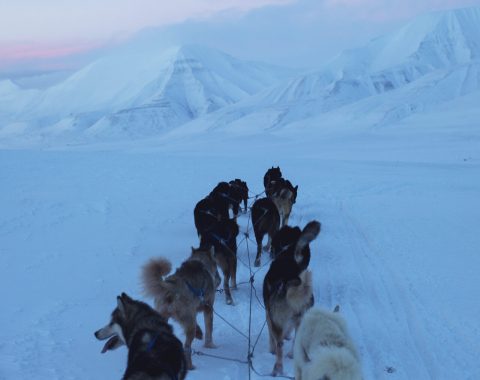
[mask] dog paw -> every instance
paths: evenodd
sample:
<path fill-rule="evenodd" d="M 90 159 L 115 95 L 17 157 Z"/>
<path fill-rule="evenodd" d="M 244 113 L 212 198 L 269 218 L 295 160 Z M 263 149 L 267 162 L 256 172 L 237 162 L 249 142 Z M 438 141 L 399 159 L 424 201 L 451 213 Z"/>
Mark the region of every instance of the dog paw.
<path fill-rule="evenodd" d="M 275 365 L 272 372 L 271 376 L 277 377 L 276 376 L 284 374 L 283 373 L 283 365 L 279 364 L 275 364 Z"/>
<path fill-rule="evenodd" d="M 233 306 L 235 305 L 233 301 L 234 300 L 230 298 L 226 300 L 226 304 L 229 305 Z"/>

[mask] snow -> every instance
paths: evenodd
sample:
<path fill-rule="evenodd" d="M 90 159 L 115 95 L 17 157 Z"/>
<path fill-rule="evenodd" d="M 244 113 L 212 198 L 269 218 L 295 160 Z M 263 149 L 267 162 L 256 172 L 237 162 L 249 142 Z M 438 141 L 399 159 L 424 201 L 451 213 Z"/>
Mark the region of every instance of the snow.
<path fill-rule="evenodd" d="M 279 164 L 286 176 L 299 186 L 299 198 L 292 215 L 292 224 L 303 225 L 314 218 L 320 220 L 324 227 L 318 240 L 312 244 L 312 265 L 317 305 L 330 308 L 339 303 L 361 354 L 365 379 L 478 378 L 479 332 L 477 321 L 480 305 L 478 298 L 478 234 L 475 227 L 480 213 L 477 200 L 480 189 L 479 137 L 450 141 L 448 134 L 440 138 L 431 132 L 411 142 L 411 132 L 404 137 L 379 135 L 341 139 L 316 138 L 310 145 L 297 140 L 249 141 L 247 155 L 242 141 L 227 138 L 213 148 L 197 145 L 198 152 L 184 152 L 181 144 L 168 150 L 135 144 L 115 150 L 91 149 L 48 151 L 0 151 L 2 191 L 0 229 L 2 240 L 0 257 L 2 289 L 7 289 L 1 320 L 8 328 L 1 331 L 1 378 L 71 379 L 82 378 L 119 378 L 125 366 L 126 349 L 100 355 L 101 345 L 91 333 L 104 324 L 115 304 L 115 296 L 124 291 L 142 300 L 139 269 L 151 256 L 166 255 L 177 265 L 188 256 L 189 247 L 197 244 L 192 214 L 195 203 L 219 181 L 238 177 L 246 179 L 253 193 L 261 191 L 263 172 L 270 166 Z M 214 337 L 219 349 L 206 351 L 197 340 L 195 350 L 245 360 L 246 340 L 215 316 Z M 220 373 L 224 379 L 245 379 L 247 366 L 194 355 L 198 369 L 189 374 L 189 379 L 201 379 Z M 217 296 L 216 310 L 243 331 L 248 332 L 248 286 L 242 285 L 234 295 L 236 306 L 226 306 L 222 295 Z M 254 360 L 257 371 L 268 374 L 274 361 L 269 352 L 266 330 L 260 337 Z M 253 337 L 257 336 L 265 319 L 262 307 L 254 300 Z M 239 262 L 239 282 L 248 281 L 248 269 Z M 239 246 L 239 258 L 247 263 L 246 244 Z M 265 267 L 255 278 L 259 295 Z M 286 373 L 292 375 L 292 361 L 286 358 Z M 246 215 L 239 218 L 243 230 L 247 224 Z M 385 372 L 387 367 L 396 368 L 394 373 Z M 176 334 L 184 335 L 176 325 Z"/>
<path fill-rule="evenodd" d="M 480 301 L 478 294 L 480 195 L 480 87 L 478 37 L 480 11 L 476 8 L 426 15 L 398 31 L 337 57 L 333 65 L 289 80 L 290 71 L 236 59 L 197 45 L 154 51 L 129 45 L 89 65 L 63 82 L 44 90 L 22 89 L 10 81 L 0 81 L 0 286 L 3 304 L 0 316 L 0 379 L 79 379 L 120 378 L 126 366 L 126 348 L 100 355 L 101 345 L 92 333 L 106 323 L 121 291 L 144 301 L 139 276 L 141 267 L 150 257 L 167 256 L 177 267 L 198 243 L 193 220 L 193 206 L 220 181 L 240 178 L 247 181 L 252 195 L 263 191 L 263 173 L 274 164 L 300 189 L 289 224 L 303 226 L 314 218 L 322 223 L 322 233 L 311 246 L 316 305 L 330 309 L 339 304 L 360 354 L 365 379 L 479 379 Z M 249 321 L 248 252 L 255 252 L 254 243 L 239 242 L 238 282 L 243 283 L 233 294 L 236 305 L 227 306 L 221 293 L 215 301 L 216 312 L 247 334 Z M 194 349 L 209 354 L 245 360 L 248 342 L 217 315 L 214 319 L 215 350 L 203 349 L 201 341 L 194 341 Z M 247 365 L 196 354 L 193 359 L 197 369 L 188 373 L 188 379 L 217 378 L 239 380 L 248 378 Z M 268 352 L 268 333 L 264 329 L 255 351 L 254 366 L 262 375 L 271 372 L 275 358 Z M 264 308 L 253 298 L 252 339 L 256 339 L 265 321 Z M 255 275 L 255 287 L 259 296 L 268 261 L 263 255 L 264 267 Z M 285 374 L 293 376 L 293 360 L 285 358 Z M 239 217 L 242 232 L 248 227 L 248 214 Z M 174 322 L 175 333 L 183 340 L 183 330 Z"/>

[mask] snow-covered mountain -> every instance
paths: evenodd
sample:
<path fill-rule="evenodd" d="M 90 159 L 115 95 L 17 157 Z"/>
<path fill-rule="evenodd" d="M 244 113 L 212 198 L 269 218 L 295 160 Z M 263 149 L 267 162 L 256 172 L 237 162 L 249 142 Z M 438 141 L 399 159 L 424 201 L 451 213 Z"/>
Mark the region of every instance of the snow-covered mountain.
<path fill-rule="evenodd" d="M 93 62 L 61 82 L 43 91 L 23 91 L 9 81 L 0 82 L 0 95 L 18 106 L 12 107 L 5 103 L 5 116 L 2 120 L 28 122 L 32 127 L 45 133 L 85 132 L 89 135 L 102 135 L 109 138 L 118 135 L 125 137 L 150 135 L 177 126 L 195 118 L 236 102 L 292 75 L 295 71 L 259 63 L 242 61 L 224 53 L 204 47 L 189 45 L 159 51 L 153 46 L 136 46 L 132 43 Z"/>
<path fill-rule="evenodd" d="M 292 124 L 305 123 L 310 119 L 321 118 L 338 119 L 355 109 L 355 118 L 349 118 L 349 122 L 361 122 L 366 118 L 371 125 L 393 123 L 412 114 L 479 90 L 478 70 L 480 59 L 480 8 L 467 8 L 457 10 L 431 13 L 417 18 L 398 30 L 382 37 L 376 38 L 363 47 L 345 51 L 319 70 L 289 80 L 206 117 L 186 125 L 184 129 L 191 131 L 220 127 L 237 131 L 250 131 L 254 120 L 261 120 L 261 128 L 267 130 Z"/>
<path fill-rule="evenodd" d="M 327 121 L 338 124 L 373 126 L 393 124 L 416 113 L 433 109 L 439 105 L 479 91 L 480 33 L 480 8 L 467 8 L 422 15 L 390 34 L 374 39 L 364 46 L 343 52 L 319 70 L 296 76 L 294 71 L 263 64 L 241 61 L 219 51 L 197 46 L 184 46 L 165 50 L 157 48 L 152 43 L 130 44 L 97 60 L 60 83 L 43 91 L 21 89 L 8 81 L 0 82 L 0 102 L 5 106 L 0 113 L 0 138 L 16 133 L 41 136 L 47 140 L 54 136 L 84 141 L 150 137 L 162 134 L 183 136 L 208 130 L 220 130 L 238 133 L 257 133 L 301 124 L 317 126 Z"/>

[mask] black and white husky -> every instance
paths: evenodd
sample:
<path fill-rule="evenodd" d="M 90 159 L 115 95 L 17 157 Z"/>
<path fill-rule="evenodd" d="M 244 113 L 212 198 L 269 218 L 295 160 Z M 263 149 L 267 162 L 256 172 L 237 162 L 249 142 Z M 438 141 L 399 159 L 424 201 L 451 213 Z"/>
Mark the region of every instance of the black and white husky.
<path fill-rule="evenodd" d="M 112 313 L 110 322 L 104 327 L 95 332 L 95 337 L 100 340 L 108 339 L 103 348 L 102 353 L 115 349 L 123 345 L 128 346 L 128 361 L 126 370 L 122 378 L 124 380 L 181 380 L 185 378 L 187 369 L 186 362 L 181 341 L 173 333 L 172 328 L 159 313 L 145 303 L 134 300 L 124 293 L 117 298 L 117 306 Z"/>
<path fill-rule="evenodd" d="M 313 305 L 312 279 L 311 272 L 307 270 L 303 254 L 308 251 L 306 247 L 320 234 L 320 222 L 312 221 L 303 229 L 295 242 L 291 246 L 291 251 L 279 255 L 271 264 L 263 282 L 263 292 L 270 343 L 270 351 L 276 355 L 276 361 L 272 372 L 273 376 L 283 374 L 283 342 L 293 329 L 297 330 L 304 312 Z"/>

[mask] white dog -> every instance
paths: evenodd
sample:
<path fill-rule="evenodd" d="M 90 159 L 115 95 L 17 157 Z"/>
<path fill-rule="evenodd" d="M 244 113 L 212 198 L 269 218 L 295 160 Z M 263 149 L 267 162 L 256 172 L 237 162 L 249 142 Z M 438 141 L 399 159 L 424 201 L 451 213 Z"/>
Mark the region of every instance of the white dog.
<path fill-rule="evenodd" d="M 294 346 L 295 380 L 361 380 L 362 378 L 358 354 L 347 331 L 346 324 L 342 317 L 337 312 L 339 307 L 337 306 L 334 313 L 313 308 L 306 312 L 298 329 Z"/>

